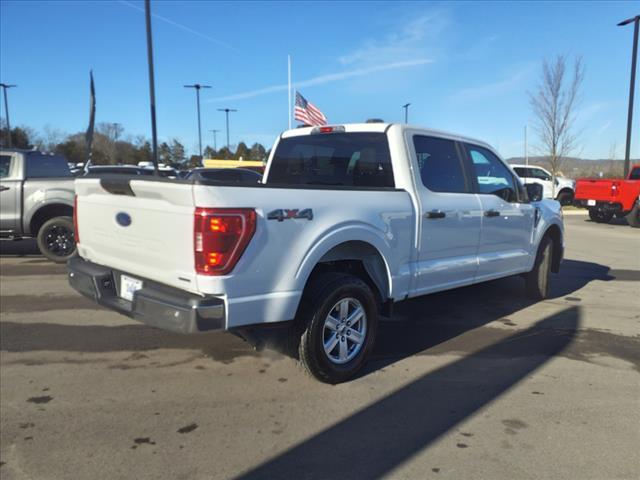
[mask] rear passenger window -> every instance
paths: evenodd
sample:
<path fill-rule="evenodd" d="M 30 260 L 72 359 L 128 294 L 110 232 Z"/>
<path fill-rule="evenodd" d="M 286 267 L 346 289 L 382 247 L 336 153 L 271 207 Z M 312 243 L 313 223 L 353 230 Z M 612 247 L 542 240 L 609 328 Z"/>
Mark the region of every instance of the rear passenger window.
<path fill-rule="evenodd" d="M 280 139 L 272 160 L 267 180 L 267 184 L 314 185 L 386 188 L 395 186 L 386 134 L 375 132 L 353 132 L 303 135 Z"/>
<path fill-rule="evenodd" d="M 26 178 L 33 178 L 60 177 L 69 177 L 71 174 L 67 161 L 62 157 L 41 154 L 36 152 L 26 155 Z"/>
<path fill-rule="evenodd" d="M 465 178 L 462 161 L 457 152 L 454 141 L 440 138 L 416 135 L 413 139 L 421 178 L 423 185 L 433 192 L 466 193 L 470 191 Z"/>
<path fill-rule="evenodd" d="M 466 145 L 468 153 L 472 161 L 476 176 L 480 194 L 493 194 L 498 196 L 508 202 L 518 202 L 518 185 L 514 177 L 508 168 L 503 164 L 501 160 L 488 150 L 482 147 L 471 145 Z"/>

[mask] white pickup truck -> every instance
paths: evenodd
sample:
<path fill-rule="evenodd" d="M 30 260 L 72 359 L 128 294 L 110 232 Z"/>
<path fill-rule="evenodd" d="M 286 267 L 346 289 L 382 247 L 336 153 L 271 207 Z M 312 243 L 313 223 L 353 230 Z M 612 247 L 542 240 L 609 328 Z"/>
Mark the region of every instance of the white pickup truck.
<path fill-rule="evenodd" d="M 241 332 L 285 323 L 305 369 L 322 382 L 337 383 L 352 378 L 365 362 L 374 344 L 379 314 L 388 314 L 393 303 L 409 298 L 522 273 L 529 295 L 538 300 L 548 296 L 550 272 L 558 272 L 564 249 L 563 221 L 558 202 L 543 200 L 540 185 L 523 186 L 514 173 L 486 143 L 459 136 L 400 124 L 367 123 L 297 129 L 281 133 L 272 150 L 262 184 L 225 184 L 191 180 L 120 176 L 76 179 L 75 221 L 79 256 L 69 261 L 69 282 L 75 289 L 105 306 L 152 326 L 188 334 L 218 330 Z"/>

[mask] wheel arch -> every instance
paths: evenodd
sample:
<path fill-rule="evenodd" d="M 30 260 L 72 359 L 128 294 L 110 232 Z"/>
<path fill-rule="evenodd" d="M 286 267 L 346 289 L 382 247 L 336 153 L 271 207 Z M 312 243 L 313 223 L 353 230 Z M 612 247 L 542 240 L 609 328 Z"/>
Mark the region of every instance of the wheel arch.
<path fill-rule="evenodd" d="M 31 235 L 36 236 L 42 225 L 50 219 L 61 216 L 73 217 L 73 207 L 64 203 L 51 203 L 40 206 L 32 215 L 29 221 L 29 231 Z"/>
<path fill-rule="evenodd" d="M 552 224 L 545 232 L 542 238 L 549 237 L 553 243 L 553 253 L 551 269 L 553 273 L 558 273 L 560 268 L 560 264 L 562 260 L 563 256 L 563 246 L 562 231 L 558 225 Z"/>

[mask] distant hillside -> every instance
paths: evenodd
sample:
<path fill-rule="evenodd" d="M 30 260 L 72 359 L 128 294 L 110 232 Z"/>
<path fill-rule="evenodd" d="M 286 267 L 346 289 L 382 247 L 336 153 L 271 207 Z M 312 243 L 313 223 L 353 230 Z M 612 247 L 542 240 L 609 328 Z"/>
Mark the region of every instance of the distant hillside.
<path fill-rule="evenodd" d="M 602 173 L 602 177 L 618 177 L 622 176 L 624 167 L 624 160 L 597 159 L 596 160 L 569 157 L 563 160 L 561 170 L 564 175 L 571 178 L 586 177 L 599 177 Z M 538 165 L 548 169 L 549 167 L 546 157 L 529 157 L 529 164 L 534 165 Z M 524 157 L 514 157 L 506 159 L 509 164 L 525 164 Z M 640 159 L 631 159 L 631 164 L 640 163 Z"/>

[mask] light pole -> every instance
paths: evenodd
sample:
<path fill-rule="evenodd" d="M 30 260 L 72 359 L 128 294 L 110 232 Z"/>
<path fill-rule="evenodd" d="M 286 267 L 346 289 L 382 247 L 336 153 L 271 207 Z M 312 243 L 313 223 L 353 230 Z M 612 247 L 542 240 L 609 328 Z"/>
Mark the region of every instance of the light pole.
<path fill-rule="evenodd" d="M 152 38 L 151 21 L 150 0 L 145 0 L 145 13 L 146 31 L 147 47 L 148 69 L 149 80 L 150 100 L 150 108 L 152 128 L 152 158 L 154 165 L 154 175 L 159 176 L 158 164 L 157 141 L 156 115 L 155 102 L 155 87 L 154 74 L 153 55 Z"/>
<path fill-rule="evenodd" d="M 113 129 L 114 135 L 114 159 L 116 162 L 116 164 L 118 164 L 117 145 L 119 133 L 119 129 L 121 128 L 121 124 L 116 122 L 115 122 L 111 124 Z"/>
<path fill-rule="evenodd" d="M 199 154 L 202 159 L 202 147 L 201 128 L 200 105 L 200 97 L 199 93 L 200 89 L 206 89 L 212 87 L 208 85 L 196 84 L 190 85 L 185 85 L 184 88 L 194 88 L 196 92 L 197 106 L 198 129 L 199 143 Z"/>
<path fill-rule="evenodd" d="M 218 111 L 222 111 L 225 112 L 226 116 L 226 130 L 227 148 L 229 151 L 229 143 L 230 145 L 229 138 L 229 112 L 237 112 L 237 110 L 235 109 L 226 108 L 222 109 L 218 109 Z"/>
<path fill-rule="evenodd" d="M 4 97 L 5 111 L 7 125 L 7 129 L 8 147 L 11 148 L 12 146 L 11 129 L 10 124 L 8 104 L 7 93 L 7 89 L 16 87 L 18 86 L 14 84 L 10 84 L 0 83 L 0 86 L 3 90 Z"/>
<path fill-rule="evenodd" d="M 408 108 L 411 104 L 409 103 L 407 103 L 401 107 L 405 109 L 405 124 L 409 123 L 408 122 Z"/>
<path fill-rule="evenodd" d="M 214 145 L 214 149 L 217 153 L 217 142 L 216 133 L 220 131 L 219 129 L 210 129 L 209 131 L 213 133 Z"/>
<path fill-rule="evenodd" d="M 630 166 L 630 158 L 631 138 L 633 111 L 635 79 L 637 55 L 638 41 L 638 32 L 640 20 L 640 15 L 636 15 L 636 16 L 618 23 L 618 26 L 624 26 L 633 22 L 634 24 L 634 36 L 632 52 L 632 60 L 630 85 L 629 102 L 628 111 L 627 132 L 625 156 L 624 171 L 625 178 L 628 175 Z"/>

